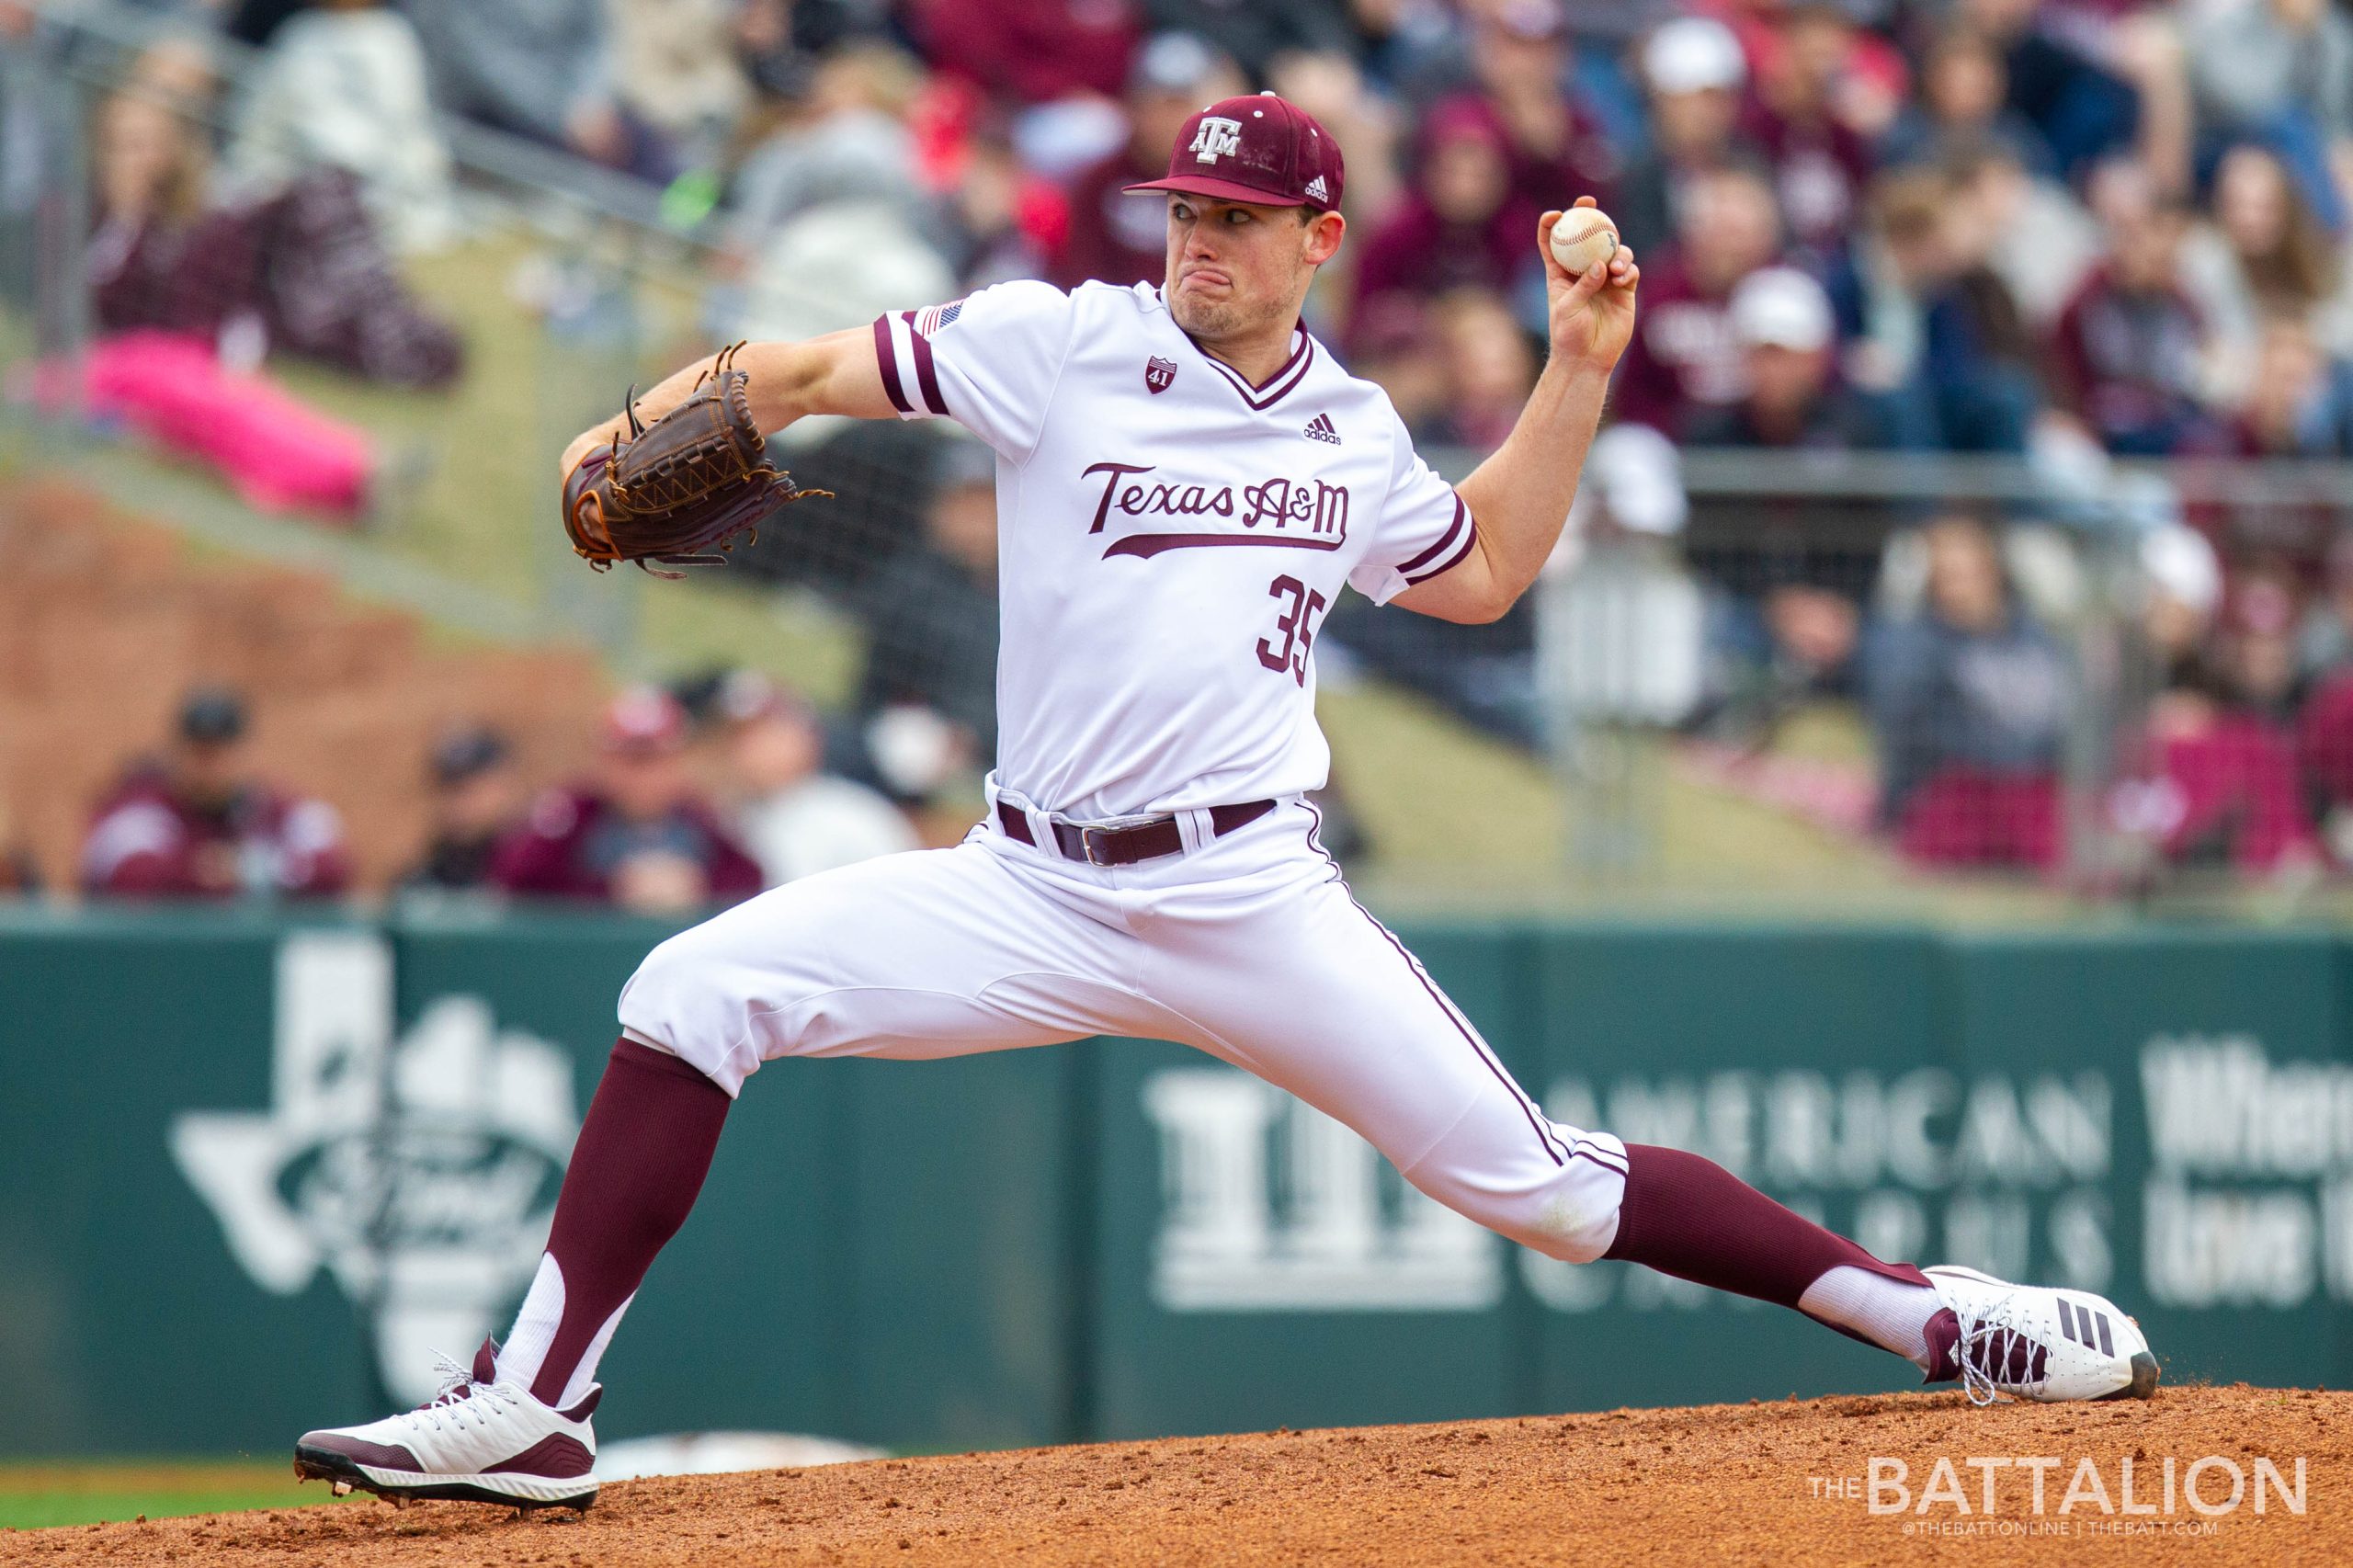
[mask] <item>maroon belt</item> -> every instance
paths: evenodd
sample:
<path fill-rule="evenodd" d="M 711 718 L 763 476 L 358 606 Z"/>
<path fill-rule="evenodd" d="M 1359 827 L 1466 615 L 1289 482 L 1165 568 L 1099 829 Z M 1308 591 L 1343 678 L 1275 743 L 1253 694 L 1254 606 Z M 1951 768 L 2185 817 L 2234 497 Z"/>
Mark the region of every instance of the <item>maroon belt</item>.
<path fill-rule="evenodd" d="M 1126 827 L 1082 826 L 1059 821 L 1051 821 L 1056 848 L 1064 858 L 1100 867 L 1123 866 L 1180 853 L 1184 847 L 1177 822 L 1172 814 Z M 1273 811 L 1276 801 L 1262 800 L 1247 803 L 1211 807 L 1210 813 L 1213 835 L 1221 837 Z M 1007 836 L 1033 847 L 1040 846 L 1025 813 L 1002 798 L 995 806 L 999 824 Z"/>

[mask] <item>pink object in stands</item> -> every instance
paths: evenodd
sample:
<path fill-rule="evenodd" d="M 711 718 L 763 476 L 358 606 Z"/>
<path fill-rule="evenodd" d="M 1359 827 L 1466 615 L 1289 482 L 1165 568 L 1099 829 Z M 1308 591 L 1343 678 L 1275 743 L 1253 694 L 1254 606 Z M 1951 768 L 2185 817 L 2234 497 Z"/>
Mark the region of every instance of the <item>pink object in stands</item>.
<path fill-rule="evenodd" d="M 363 507 L 377 454 L 365 432 L 312 409 L 264 376 L 232 371 L 222 366 L 210 345 L 199 337 L 153 331 L 135 331 L 98 341 L 87 354 L 84 384 L 88 414 L 119 419 L 174 452 L 197 459 L 221 471 L 246 502 L 266 511 L 316 510 L 350 516 Z"/>

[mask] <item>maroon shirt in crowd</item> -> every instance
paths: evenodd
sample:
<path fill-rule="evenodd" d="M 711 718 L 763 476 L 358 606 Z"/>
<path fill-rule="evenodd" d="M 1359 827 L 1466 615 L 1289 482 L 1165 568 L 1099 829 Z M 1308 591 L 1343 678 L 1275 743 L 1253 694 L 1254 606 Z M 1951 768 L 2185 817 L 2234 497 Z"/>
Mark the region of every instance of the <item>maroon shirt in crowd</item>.
<path fill-rule="evenodd" d="M 1123 0 L 917 0 L 909 20 L 925 57 L 939 73 L 969 78 L 993 92 L 1003 91 L 1026 103 L 1040 103 L 1084 92 L 1116 97 L 1120 93 L 1139 31 L 1137 6 Z"/>
<path fill-rule="evenodd" d="M 1650 425 L 1670 436 L 1679 436 L 1695 413 L 1737 403 L 1748 390 L 1744 355 L 1733 331 L 1729 304 L 1730 290 L 1712 291 L 1698 283 L 1677 258 L 1669 257 L 1644 272 L 1643 309 L 1638 312 L 1632 337 L 1616 374 L 1612 402 L 1620 420 Z"/>
<path fill-rule="evenodd" d="M 491 881 L 505 891 L 518 895 L 603 902 L 612 900 L 615 872 L 633 855 L 672 854 L 701 867 L 711 903 L 733 903 L 760 892 L 764 883 L 760 868 L 707 806 L 690 801 L 649 822 L 632 822 L 620 815 L 602 794 L 591 789 L 546 790 L 535 802 L 527 820 L 500 844 L 492 859 Z"/>
<path fill-rule="evenodd" d="M 2194 396 L 2204 323 L 2192 299 L 2176 285 L 2152 291 L 2126 291 L 2105 265 L 2092 269 L 2053 327 L 2051 357 L 2054 398 L 2079 416 L 2111 450 L 2136 455 L 2165 455 L 2187 446 L 2201 433 L 2200 411 Z"/>
<path fill-rule="evenodd" d="M 227 898 L 244 894 L 324 898 L 343 892 L 349 882 L 350 866 L 340 818 L 325 802 L 281 793 L 259 784 L 242 787 L 225 804 L 210 808 L 185 798 L 160 770 L 142 767 L 123 781 L 97 809 L 82 853 L 82 879 L 86 891 L 102 895 L 162 898 Z"/>
<path fill-rule="evenodd" d="M 1743 137 L 1760 151 L 1767 161 L 1789 232 L 1798 246 L 1826 253 L 1841 250 L 1854 224 L 1874 165 L 1870 149 L 1861 137 L 1839 122 L 1792 120 L 1760 106 L 1752 106 L 1740 131 Z"/>
<path fill-rule="evenodd" d="M 1148 165 L 1137 160 L 1132 148 L 1125 148 L 1079 174 L 1069 192 L 1067 239 L 1051 270 L 1049 280 L 1065 290 L 1091 279 L 1126 286 L 1139 281 L 1160 283 L 1165 275 L 1167 199 L 1159 193 L 1123 194 L 1123 186 L 1160 177 L 1166 172 L 1165 157 Z"/>
<path fill-rule="evenodd" d="M 2316 846 L 2303 810 L 2295 742 L 2283 726 L 2255 713 L 2223 712 L 2200 732 L 2154 738 L 2153 747 L 2163 847 L 2169 858 L 2225 859 L 2238 869 L 2267 870 L 2289 859 L 2316 858 Z"/>

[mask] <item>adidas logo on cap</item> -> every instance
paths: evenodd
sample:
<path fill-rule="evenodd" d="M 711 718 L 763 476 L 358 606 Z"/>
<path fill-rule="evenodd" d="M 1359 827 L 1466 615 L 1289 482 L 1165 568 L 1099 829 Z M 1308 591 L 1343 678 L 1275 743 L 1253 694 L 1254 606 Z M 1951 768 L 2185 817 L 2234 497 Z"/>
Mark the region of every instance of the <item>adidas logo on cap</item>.
<path fill-rule="evenodd" d="M 1326 184 L 1324 176 L 1319 174 L 1304 187 L 1304 195 L 1318 201 L 1328 199 Z"/>
<path fill-rule="evenodd" d="M 1302 434 L 1308 437 L 1335 445 L 1341 444 L 1341 438 L 1325 414 L 1318 413 L 1304 428 Z"/>

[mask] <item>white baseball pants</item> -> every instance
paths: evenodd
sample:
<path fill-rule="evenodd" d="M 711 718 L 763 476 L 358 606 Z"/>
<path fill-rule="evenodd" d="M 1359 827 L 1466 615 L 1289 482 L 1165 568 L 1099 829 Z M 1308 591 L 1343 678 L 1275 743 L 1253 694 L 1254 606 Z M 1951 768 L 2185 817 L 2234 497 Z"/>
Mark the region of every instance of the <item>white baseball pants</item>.
<path fill-rule="evenodd" d="M 829 871 L 766 892 L 659 945 L 624 988 L 619 1012 L 626 1033 L 692 1063 L 733 1096 L 764 1061 L 785 1057 L 941 1058 L 1112 1035 L 1165 1039 L 1199 1049 L 1284 1089 L 1364 1136 L 1419 1190 L 1492 1230 L 1557 1259 L 1589 1262 L 1610 1245 L 1625 1186 L 1626 1149 L 1617 1138 L 1551 1122 L 1399 941 L 1359 906 L 1316 841 L 1313 808 L 1294 798 L 1222 837 L 1212 837 L 1206 811 L 1179 813 L 1187 853 L 1121 868 L 1094 868 L 1016 841 L 997 829 L 994 797 L 989 819 L 956 848 L 894 855 Z M 1043 816 L 1029 812 L 1037 843 L 1054 843 Z"/>

